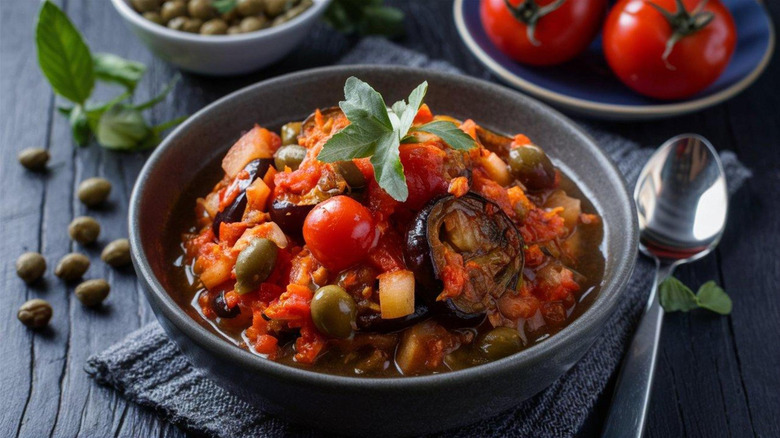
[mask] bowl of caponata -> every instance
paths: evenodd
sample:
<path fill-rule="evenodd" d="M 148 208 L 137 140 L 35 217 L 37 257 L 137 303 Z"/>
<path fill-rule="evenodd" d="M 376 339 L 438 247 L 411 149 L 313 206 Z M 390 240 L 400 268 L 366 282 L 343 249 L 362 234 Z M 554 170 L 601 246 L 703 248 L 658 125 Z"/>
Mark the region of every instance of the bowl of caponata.
<path fill-rule="evenodd" d="M 311 27 L 324 12 L 331 0 L 116 0 L 112 0 L 113 5 L 134 33 L 156 56 L 186 71 L 210 75 L 231 75 L 247 73 L 274 63 L 289 53 L 303 41 Z"/>

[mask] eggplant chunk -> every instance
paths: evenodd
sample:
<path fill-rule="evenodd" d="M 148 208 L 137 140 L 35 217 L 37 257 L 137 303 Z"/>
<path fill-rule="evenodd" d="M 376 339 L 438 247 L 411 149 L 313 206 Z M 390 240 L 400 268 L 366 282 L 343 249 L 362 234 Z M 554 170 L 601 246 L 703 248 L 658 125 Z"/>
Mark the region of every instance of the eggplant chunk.
<path fill-rule="evenodd" d="M 316 126 L 316 112 L 309 115 L 302 123 L 301 129 L 299 137 L 308 137 L 314 130 Z M 341 109 L 337 106 L 325 108 L 320 110 L 320 113 L 325 124 L 331 119 L 334 120 L 345 116 Z"/>
<path fill-rule="evenodd" d="M 514 290 L 524 264 L 523 239 L 516 227 L 497 205 L 474 193 L 470 192 L 462 197 L 447 196 L 432 201 L 418 213 L 407 233 L 405 251 L 406 264 L 412 269 L 420 286 L 420 294 L 433 310 L 442 311 L 462 322 L 471 324 L 480 322 L 488 310 L 495 308 L 497 300 L 508 290 Z"/>
<path fill-rule="evenodd" d="M 316 204 L 299 204 L 283 199 L 274 199 L 270 207 L 269 211 L 271 219 L 274 222 L 288 235 L 301 238 L 303 225 L 306 217 L 310 211 L 314 208 Z"/>
<path fill-rule="evenodd" d="M 256 159 L 251 161 L 242 169 L 249 174 L 249 178 L 238 179 L 233 182 L 238 185 L 239 193 L 230 205 L 219 211 L 215 216 L 212 227 L 215 236 L 219 239 L 219 229 L 221 223 L 232 223 L 241 221 L 247 204 L 246 189 L 258 178 L 262 178 L 274 161 L 271 157 L 267 159 Z"/>

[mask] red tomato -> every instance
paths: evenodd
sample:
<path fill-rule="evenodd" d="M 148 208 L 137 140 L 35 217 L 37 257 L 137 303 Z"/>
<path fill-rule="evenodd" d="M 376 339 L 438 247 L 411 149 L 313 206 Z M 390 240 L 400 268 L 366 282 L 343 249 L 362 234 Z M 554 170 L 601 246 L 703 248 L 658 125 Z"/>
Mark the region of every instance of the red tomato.
<path fill-rule="evenodd" d="M 404 169 L 409 195 L 404 205 L 413 210 L 419 210 L 433 197 L 447 193 L 448 182 L 443 175 L 443 165 L 447 154 L 436 146 L 423 144 L 410 144 L 401 146 L 399 151 L 400 159 Z"/>
<path fill-rule="evenodd" d="M 704 89 L 715 81 L 725 69 L 734 51 L 736 43 L 736 31 L 732 16 L 719 0 L 682 0 L 686 10 L 693 11 L 703 3 L 703 9 L 692 15 L 685 11 L 677 11 L 675 0 L 620 0 L 610 12 L 604 27 L 603 42 L 604 52 L 610 67 L 623 83 L 641 94 L 660 99 L 677 99 L 689 97 Z M 669 20 L 674 16 L 674 20 L 695 26 L 671 46 L 667 46 L 677 29 Z M 695 22 L 702 23 L 707 15 L 712 15 L 713 19 L 696 30 Z M 669 17 L 654 7 L 653 3 L 668 12 Z"/>
<path fill-rule="evenodd" d="M 330 270 L 340 271 L 364 259 L 376 243 L 378 236 L 372 216 L 368 209 L 353 199 L 346 196 L 336 196 L 319 204 L 309 213 L 304 222 L 303 229 L 303 236 L 307 246 L 316 259 Z"/>
<path fill-rule="evenodd" d="M 541 66 L 558 64 L 568 60 L 585 50 L 598 33 L 607 9 L 607 0 L 562 0 L 521 0 L 509 0 L 512 8 L 507 5 L 506 0 L 482 0 L 480 11 L 483 26 L 491 41 L 504 53 L 513 59 L 522 63 Z"/>

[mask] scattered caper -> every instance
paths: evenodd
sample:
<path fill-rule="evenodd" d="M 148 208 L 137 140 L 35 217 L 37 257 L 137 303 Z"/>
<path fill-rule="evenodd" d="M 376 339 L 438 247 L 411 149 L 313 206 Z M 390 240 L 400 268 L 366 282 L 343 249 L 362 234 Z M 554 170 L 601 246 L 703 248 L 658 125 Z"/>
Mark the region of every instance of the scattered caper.
<path fill-rule="evenodd" d="M 16 262 L 16 269 L 17 275 L 27 283 L 30 284 L 42 277 L 46 269 L 46 262 L 44 257 L 40 253 L 34 252 L 28 252 L 21 255 Z"/>
<path fill-rule="evenodd" d="M 355 328 L 356 310 L 356 305 L 354 300 L 342 287 L 335 285 L 328 285 L 318 289 L 314 295 L 310 308 L 312 319 L 318 330 L 327 335 L 338 338 L 349 338 Z"/>
<path fill-rule="evenodd" d="M 41 148 L 27 148 L 18 153 L 18 160 L 20 164 L 29 170 L 36 171 L 41 171 L 45 169 L 50 156 L 48 150 Z"/>
<path fill-rule="evenodd" d="M 281 133 L 282 145 L 286 145 L 297 144 L 297 138 L 299 135 L 301 130 L 302 124 L 301 122 L 291 122 L 282 126 Z"/>
<path fill-rule="evenodd" d="M 274 155 L 274 163 L 277 170 L 284 171 L 285 167 L 289 167 L 292 171 L 297 170 L 306 155 L 307 151 L 303 146 L 295 145 L 288 145 L 279 148 Z"/>
<path fill-rule="evenodd" d="M 289 4 L 289 0 L 265 0 L 265 13 L 270 16 L 275 17 L 280 15 L 285 11 Z"/>
<path fill-rule="evenodd" d="M 101 258 L 104 262 L 113 267 L 119 267 L 127 265 L 131 262 L 130 249 L 130 245 L 128 239 L 118 239 L 111 242 L 105 247 L 101 254 Z"/>
<path fill-rule="evenodd" d="M 522 349 L 522 340 L 517 330 L 507 327 L 496 327 L 483 335 L 479 340 L 478 347 L 487 358 L 491 360 L 497 360 L 515 353 Z"/>
<path fill-rule="evenodd" d="M 51 305 L 47 301 L 40 299 L 33 299 L 24 303 L 18 310 L 17 317 L 25 326 L 32 328 L 41 328 L 47 325 L 51 318 L 53 313 Z"/>
<path fill-rule="evenodd" d="M 84 306 L 95 306 L 103 302 L 110 292 L 110 285 L 104 279 L 94 279 L 92 280 L 88 280 L 78 285 L 75 290 L 75 295 Z"/>
<path fill-rule="evenodd" d="M 111 192 L 112 186 L 110 182 L 103 178 L 93 177 L 83 181 L 78 185 L 77 195 L 80 201 L 86 205 L 91 207 L 99 204 L 106 200 Z"/>
<path fill-rule="evenodd" d="M 242 19 L 239 25 L 240 28 L 243 33 L 251 32 L 259 30 L 266 26 L 267 20 L 264 16 L 260 15 L 261 16 L 255 16 L 247 17 Z"/>
<path fill-rule="evenodd" d="M 261 0 L 237 0 L 236 5 L 236 9 L 238 13 L 245 17 L 250 16 L 256 15 L 262 12 L 264 8 L 263 1 Z"/>
<path fill-rule="evenodd" d="M 183 32 L 195 33 L 199 33 L 201 28 L 203 24 L 202 20 L 198 18 L 189 18 L 182 28 Z"/>
<path fill-rule="evenodd" d="M 204 23 L 200 30 L 200 34 L 205 35 L 219 35 L 226 34 L 228 27 L 224 20 L 219 18 L 215 18 Z"/>
<path fill-rule="evenodd" d="M 190 20 L 189 18 L 182 16 L 180 17 L 175 17 L 168 21 L 167 26 L 170 29 L 174 30 L 183 31 Z"/>
<path fill-rule="evenodd" d="M 337 171 L 352 189 L 358 189 L 364 187 L 366 184 L 366 178 L 354 162 L 350 160 L 351 161 L 341 161 L 336 163 L 335 166 Z"/>
<path fill-rule="evenodd" d="M 515 148 L 509 150 L 509 165 L 512 175 L 530 189 L 535 190 L 547 188 L 554 186 L 556 177 L 555 168 L 547 155 L 538 147 L 534 145 L 527 145 Z"/>
<path fill-rule="evenodd" d="M 164 2 L 162 6 L 160 11 L 163 22 L 167 23 L 173 19 L 177 17 L 181 17 L 187 15 L 187 6 L 184 1 L 180 0 L 172 0 Z"/>
<path fill-rule="evenodd" d="M 88 257 L 79 253 L 71 253 L 64 256 L 57 265 L 54 272 L 56 276 L 66 281 L 73 281 L 82 277 L 88 269 L 90 265 L 90 261 Z"/>
<path fill-rule="evenodd" d="M 277 257 L 278 249 L 275 243 L 268 239 L 263 238 L 259 238 L 254 240 L 245 248 L 238 255 L 235 267 L 236 280 L 235 291 L 240 294 L 244 294 L 253 291 L 264 281 L 269 277 L 275 265 Z"/>
<path fill-rule="evenodd" d="M 154 11 L 152 12 L 144 12 L 142 15 L 144 18 L 152 22 L 160 25 L 164 25 L 164 22 L 159 12 Z"/>
<path fill-rule="evenodd" d="M 161 0 L 131 0 L 131 4 L 135 10 L 142 13 L 149 12 L 157 11 L 160 7 Z"/>
<path fill-rule="evenodd" d="M 206 20 L 213 18 L 217 15 L 217 11 L 212 5 L 212 0 L 190 0 L 188 7 L 189 14 L 191 17 Z"/>
<path fill-rule="evenodd" d="M 82 216 L 74 219 L 69 225 L 68 230 L 71 239 L 84 245 L 92 243 L 97 239 L 100 233 L 100 225 L 95 219 L 87 216 Z"/>

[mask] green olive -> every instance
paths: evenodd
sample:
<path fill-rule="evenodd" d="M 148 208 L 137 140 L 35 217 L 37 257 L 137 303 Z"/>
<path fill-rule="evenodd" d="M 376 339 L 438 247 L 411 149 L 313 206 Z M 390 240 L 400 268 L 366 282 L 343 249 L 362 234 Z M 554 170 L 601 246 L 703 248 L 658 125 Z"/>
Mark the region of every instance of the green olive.
<path fill-rule="evenodd" d="M 264 16 L 260 15 L 261 16 L 253 16 L 242 19 L 239 26 L 242 32 L 245 33 L 257 31 L 262 29 L 267 25 L 267 20 Z"/>
<path fill-rule="evenodd" d="M 228 27 L 228 28 L 226 32 L 229 35 L 234 35 L 241 34 L 242 32 L 240 26 L 236 25 L 235 25 Z"/>
<path fill-rule="evenodd" d="M 64 256 L 57 265 L 54 272 L 56 276 L 66 281 L 73 281 L 82 277 L 88 269 L 90 265 L 90 261 L 88 257 L 79 253 L 71 253 Z"/>
<path fill-rule="evenodd" d="M 224 20 L 219 18 L 215 18 L 204 23 L 200 29 L 200 35 L 219 35 L 226 34 L 228 27 Z"/>
<path fill-rule="evenodd" d="M 193 33 L 199 33 L 201 28 L 203 24 L 202 20 L 198 18 L 189 18 L 182 29 L 184 32 Z"/>
<path fill-rule="evenodd" d="M 124 266 L 131 262 L 130 249 L 130 245 L 128 239 L 121 238 L 123 239 L 118 239 L 111 242 L 105 247 L 101 254 L 101 259 L 107 264 L 116 268 Z"/>
<path fill-rule="evenodd" d="M 186 17 L 176 17 L 167 22 L 166 26 L 170 29 L 178 31 L 184 31 L 185 26 L 186 26 L 190 19 Z"/>
<path fill-rule="evenodd" d="M 515 148 L 509 150 L 509 166 L 512 174 L 529 189 L 536 190 L 553 187 L 555 183 L 556 175 L 555 168 L 547 155 L 538 147 L 534 145 L 527 145 Z"/>
<path fill-rule="evenodd" d="M 177 17 L 182 17 L 186 15 L 187 11 L 187 7 L 184 1 L 178 0 L 170 0 L 172 1 L 167 1 L 162 5 L 160 13 L 163 20 L 163 22 L 167 23 L 173 19 Z"/>
<path fill-rule="evenodd" d="M 259 14 L 263 11 L 264 7 L 262 0 L 237 0 L 236 5 L 236 9 L 238 13 L 245 17 Z"/>
<path fill-rule="evenodd" d="M 83 282 L 76 287 L 74 292 L 76 296 L 82 304 L 89 307 L 98 305 L 103 302 L 110 292 L 110 287 L 109 283 L 102 279 L 94 279 Z"/>
<path fill-rule="evenodd" d="M 68 231 L 71 239 L 84 245 L 92 243 L 97 239 L 100 233 L 100 224 L 93 218 L 85 216 L 74 218 L 74 220 L 69 224 Z"/>
<path fill-rule="evenodd" d="M 165 24 L 159 12 L 152 11 L 154 12 L 145 12 L 141 15 L 147 20 L 160 25 L 164 25 Z"/>
<path fill-rule="evenodd" d="M 313 322 L 320 332 L 333 337 L 340 338 L 347 338 L 351 336 L 356 324 L 356 305 L 354 299 L 341 287 L 334 285 L 328 285 L 318 289 L 315 294 L 311 302 L 311 314 Z"/>
<path fill-rule="evenodd" d="M 206 20 L 216 17 L 217 11 L 212 5 L 212 0 L 190 0 L 188 6 L 188 10 L 190 17 L 199 19 Z"/>
<path fill-rule="evenodd" d="M 281 15 L 287 8 L 290 1 L 288 0 L 265 0 L 265 13 L 271 17 L 275 17 Z"/>
<path fill-rule="evenodd" d="M 46 270 L 46 260 L 40 253 L 34 252 L 28 252 L 23 254 L 17 259 L 15 267 L 18 276 L 28 284 L 32 283 L 42 277 Z"/>
<path fill-rule="evenodd" d="M 259 238 L 250 242 L 250 244 L 239 253 L 235 267 L 235 272 L 237 281 L 235 287 L 236 293 L 243 294 L 256 290 L 260 285 L 264 281 L 269 277 L 274 268 L 277 257 L 278 249 L 275 243 L 268 239 L 263 238 Z"/>
<path fill-rule="evenodd" d="M 479 339 L 478 347 L 488 360 L 497 360 L 508 356 L 518 352 L 522 349 L 522 340 L 517 330 L 507 327 L 498 327 L 491 330 Z"/>
<path fill-rule="evenodd" d="M 85 180 L 80 183 L 77 190 L 77 197 L 82 203 L 90 207 L 95 206 L 105 201 L 108 197 L 111 191 L 112 187 L 111 183 L 107 179 L 94 177 Z"/>
<path fill-rule="evenodd" d="M 289 146 L 284 146 L 278 149 L 274 156 L 275 162 L 275 167 L 280 171 L 284 171 L 285 167 L 289 167 L 293 170 L 297 170 L 306 155 L 307 151 L 304 147 L 297 145 L 287 145 Z"/>
<path fill-rule="evenodd" d="M 359 189 L 365 187 L 366 183 L 366 180 L 364 175 L 353 161 L 340 161 L 335 164 L 336 170 L 345 180 L 351 189 Z"/>
<path fill-rule="evenodd" d="M 293 19 L 308 9 L 314 3 L 310 0 L 302 0 L 298 5 L 289 9 L 281 15 L 277 17 L 274 21 L 272 25 L 275 26 L 280 25 Z"/>
<path fill-rule="evenodd" d="M 40 148 L 28 148 L 21 151 L 18 156 L 19 163 L 29 170 L 36 171 L 41 171 L 45 170 L 48 161 L 50 157 L 49 153 L 46 149 Z"/>
<path fill-rule="evenodd" d="M 235 23 L 240 17 L 238 11 L 234 8 L 229 11 L 222 14 L 220 16 L 225 22 L 230 24 L 233 25 L 237 23 Z"/>
<path fill-rule="evenodd" d="M 282 126 L 281 133 L 282 145 L 286 145 L 297 144 L 297 139 L 301 131 L 302 123 L 300 122 L 291 122 Z"/>
<path fill-rule="evenodd" d="M 41 328 L 47 325 L 51 318 L 53 313 L 51 305 L 47 301 L 40 299 L 33 299 L 24 303 L 19 309 L 17 315 L 18 319 L 26 326 L 32 328 Z"/>
<path fill-rule="evenodd" d="M 140 13 L 153 12 L 159 10 L 161 1 L 159 0 L 131 0 L 131 4 L 136 11 Z"/>

